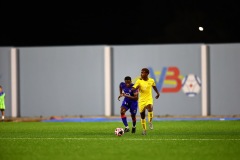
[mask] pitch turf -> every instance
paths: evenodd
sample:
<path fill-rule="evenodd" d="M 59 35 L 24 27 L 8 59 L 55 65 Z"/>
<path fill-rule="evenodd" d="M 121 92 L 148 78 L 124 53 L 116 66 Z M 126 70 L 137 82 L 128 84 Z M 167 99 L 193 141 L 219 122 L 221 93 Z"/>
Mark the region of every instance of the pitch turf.
<path fill-rule="evenodd" d="M 137 122 L 137 130 L 136 134 L 126 133 L 121 137 L 114 136 L 114 131 L 116 127 L 122 127 L 122 122 L 8 122 L 0 123 L 0 160 L 76 160 L 92 160 L 111 160 L 115 159 L 134 160 L 213 160 L 238 160 L 240 156 L 240 121 L 156 121 L 154 124 L 154 130 L 148 130 L 146 137 L 141 134 L 141 129 L 140 122 Z"/>

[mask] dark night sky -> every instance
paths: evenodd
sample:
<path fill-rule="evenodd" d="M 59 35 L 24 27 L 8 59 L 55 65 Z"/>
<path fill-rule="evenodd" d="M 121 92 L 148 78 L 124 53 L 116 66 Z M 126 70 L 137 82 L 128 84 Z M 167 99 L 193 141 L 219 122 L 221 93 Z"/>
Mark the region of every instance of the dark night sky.
<path fill-rule="evenodd" d="M 175 1 L 169 0 L 167 1 L 131 3 L 122 1 L 118 3 L 89 2 L 67 3 L 66 2 L 55 4 L 34 2 L 25 4 L 19 2 L 19 4 L 13 3 L 14 4 L 0 2 L 0 19 L 0 46 L 44 46 L 67 45 L 98 45 L 107 44 L 111 45 L 126 44 L 168 44 L 191 43 L 240 43 L 240 10 L 237 4 L 230 1 L 213 3 L 202 1 Z M 204 27 L 204 31 L 199 31 L 198 28 L 200 26 Z"/>

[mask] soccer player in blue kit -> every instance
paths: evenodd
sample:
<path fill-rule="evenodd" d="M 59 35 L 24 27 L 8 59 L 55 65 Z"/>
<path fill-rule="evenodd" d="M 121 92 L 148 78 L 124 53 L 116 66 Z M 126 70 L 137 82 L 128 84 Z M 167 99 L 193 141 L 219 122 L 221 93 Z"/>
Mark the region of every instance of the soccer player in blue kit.
<path fill-rule="evenodd" d="M 118 99 L 120 102 L 120 98 L 123 97 L 124 97 L 124 99 L 122 103 L 120 112 L 122 121 L 125 127 L 124 132 L 129 132 L 130 130 L 128 124 L 126 115 L 126 111 L 130 110 L 132 121 L 132 133 L 135 133 L 136 131 L 136 115 L 138 108 L 138 90 L 133 91 L 132 88 L 133 84 L 134 85 L 131 80 L 131 77 L 127 76 L 124 79 L 125 82 L 121 82 L 119 86 L 120 95 L 119 95 Z"/>

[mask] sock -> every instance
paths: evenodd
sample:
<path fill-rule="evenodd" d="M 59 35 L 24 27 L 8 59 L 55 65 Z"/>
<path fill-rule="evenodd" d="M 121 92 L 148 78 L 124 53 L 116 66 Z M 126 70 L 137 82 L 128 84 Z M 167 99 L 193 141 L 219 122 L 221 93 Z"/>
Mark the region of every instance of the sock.
<path fill-rule="evenodd" d="M 4 116 L 2 116 L 2 119 L 4 119 Z"/>
<path fill-rule="evenodd" d="M 136 125 L 136 117 L 132 118 L 133 127 L 137 126 Z"/>
<path fill-rule="evenodd" d="M 125 114 L 121 115 L 121 117 L 122 121 L 126 128 L 127 126 L 128 128 L 127 118 Z"/>
<path fill-rule="evenodd" d="M 145 119 L 141 119 L 141 122 L 143 130 L 146 130 L 146 120 Z"/>
<path fill-rule="evenodd" d="M 148 112 L 148 122 L 150 122 L 151 124 L 153 117 L 153 110 L 152 112 Z"/>

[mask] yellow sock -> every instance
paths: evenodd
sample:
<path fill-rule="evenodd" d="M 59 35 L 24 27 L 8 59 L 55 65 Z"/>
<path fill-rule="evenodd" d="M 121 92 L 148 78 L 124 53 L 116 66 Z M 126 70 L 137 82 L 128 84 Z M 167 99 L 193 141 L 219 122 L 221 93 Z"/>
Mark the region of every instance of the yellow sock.
<path fill-rule="evenodd" d="M 152 112 L 148 112 L 148 122 L 150 122 L 151 124 L 153 117 L 153 110 Z"/>
<path fill-rule="evenodd" d="M 145 119 L 141 119 L 141 122 L 143 130 L 146 130 L 146 120 Z"/>

